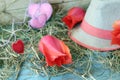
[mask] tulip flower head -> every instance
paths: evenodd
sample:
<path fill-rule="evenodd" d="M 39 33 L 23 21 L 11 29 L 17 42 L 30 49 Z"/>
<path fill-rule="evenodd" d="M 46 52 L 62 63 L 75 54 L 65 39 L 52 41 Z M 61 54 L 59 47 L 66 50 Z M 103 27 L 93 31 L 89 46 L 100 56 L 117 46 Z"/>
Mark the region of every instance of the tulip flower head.
<path fill-rule="evenodd" d="M 85 11 L 81 8 L 77 7 L 75 7 L 71 8 L 68 12 L 67 15 L 62 18 L 62 21 L 67 25 L 68 29 L 72 29 L 76 24 L 82 21 L 85 15 Z"/>
<path fill-rule="evenodd" d="M 72 59 L 69 48 L 64 44 L 64 42 L 58 39 L 57 38 L 50 35 L 47 35 L 45 36 L 40 40 L 39 45 L 39 49 L 44 56 L 45 56 L 46 62 L 48 66 L 54 66 L 52 65 L 62 66 L 64 64 L 70 64 L 72 61 Z"/>

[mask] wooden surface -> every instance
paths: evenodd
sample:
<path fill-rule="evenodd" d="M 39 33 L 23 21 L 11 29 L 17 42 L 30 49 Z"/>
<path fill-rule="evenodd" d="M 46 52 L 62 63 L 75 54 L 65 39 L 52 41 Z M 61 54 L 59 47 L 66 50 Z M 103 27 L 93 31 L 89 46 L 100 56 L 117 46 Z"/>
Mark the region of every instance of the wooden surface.
<path fill-rule="evenodd" d="M 11 24 L 13 19 L 16 21 L 14 22 L 19 22 L 23 21 L 25 13 L 25 12 L 27 8 L 30 3 L 30 1 L 28 0 L 0 0 L 0 19 L 1 17 L 0 22 L 0 24 L 6 24 L 10 23 Z M 68 9 L 75 6 L 79 6 L 85 8 L 85 10 L 88 6 L 90 2 L 90 0 L 47 0 L 53 5 L 55 6 L 53 7 L 62 8 L 65 10 L 69 10 Z M 32 0 L 32 2 L 40 2 L 40 0 Z"/>
<path fill-rule="evenodd" d="M 71 8 L 71 7 L 78 6 L 86 9 L 88 6 L 90 2 L 90 0 L 73 0 L 75 1 L 71 0 L 73 1 L 69 0 L 65 0 L 70 2 L 65 2 L 60 4 L 61 7 L 65 10 L 67 10 Z"/>

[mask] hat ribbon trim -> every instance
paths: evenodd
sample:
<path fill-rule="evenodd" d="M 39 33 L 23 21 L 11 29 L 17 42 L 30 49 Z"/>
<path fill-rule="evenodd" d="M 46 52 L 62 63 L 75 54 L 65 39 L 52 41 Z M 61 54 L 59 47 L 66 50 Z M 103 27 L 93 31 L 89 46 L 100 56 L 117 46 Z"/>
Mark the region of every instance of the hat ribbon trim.
<path fill-rule="evenodd" d="M 108 30 L 104 30 L 104 29 L 97 28 L 89 24 L 88 23 L 86 20 L 82 20 L 84 21 L 82 22 L 80 28 L 87 33 L 93 36 L 104 39 L 111 40 L 112 38 L 112 31 Z"/>

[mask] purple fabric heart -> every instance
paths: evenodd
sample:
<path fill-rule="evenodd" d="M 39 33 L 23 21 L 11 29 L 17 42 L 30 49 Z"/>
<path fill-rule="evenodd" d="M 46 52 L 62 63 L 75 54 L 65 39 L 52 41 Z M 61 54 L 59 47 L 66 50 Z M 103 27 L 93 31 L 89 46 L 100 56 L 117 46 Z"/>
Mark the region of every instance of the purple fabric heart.
<path fill-rule="evenodd" d="M 46 3 L 41 4 L 37 4 L 33 3 L 35 4 L 30 4 L 28 8 L 28 14 L 31 18 L 36 17 L 37 17 L 41 14 L 46 14 L 47 16 L 47 20 L 51 17 L 53 10 L 52 6 L 50 5 L 52 4 Z"/>
<path fill-rule="evenodd" d="M 32 28 L 34 28 L 38 29 L 44 27 L 45 24 L 47 20 L 47 18 L 46 14 L 42 14 L 36 18 L 34 17 L 29 21 L 29 25 L 30 24 Z"/>
<path fill-rule="evenodd" d="M 51 7 L 51 4 L 47 3 L 43 3 L 42 5 L 41 3 L 40 9 L 40 13 L 48 15 L 47 16 L 47 19 L 48 21 L 51 16 L 53 11 L 52 5 Z"/>
<path fill-rule="evenodd" d="M 40 9 L 40 4 L 37 4 L 33 3 L 35 4 L 30 4 L 28 8 L 28 15 L 32 18 L 36 16 L 37 14 L 36 13 L 40 12 L 39 7 Z"/>
<path fill-rule="evenodd" d="M 28 15 L 32 18 L 29 22 L 29 24 L 30 24 L 32 28 L 34 28 L 38 29 L 44 27 L 45 24 L 47 20 L 51 17 L 53 10 L 51 4 L 47 3 L 39 4 L 37 4 L 33 3 L 35 4 L 30 4 L 28 8 Z"/>

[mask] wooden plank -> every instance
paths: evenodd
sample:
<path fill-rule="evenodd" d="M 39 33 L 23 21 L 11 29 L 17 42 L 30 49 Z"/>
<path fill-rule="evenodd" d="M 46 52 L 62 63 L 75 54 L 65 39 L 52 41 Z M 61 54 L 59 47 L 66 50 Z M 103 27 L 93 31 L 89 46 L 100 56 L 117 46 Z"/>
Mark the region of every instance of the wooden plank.
<path fill-rule="evenodd" d="M 74 2 L 72 1 L 78 1 L 76 0 L 47 0 L 51 3 L 61 3 L 72 2 L 70 1 Z"/>
<path fill-rule="evenodd" d="M 26 8 L 27 8 L 30 2 L 29 0 L 24 1 L 26 0 L 0 0 L 0 16 L 2 19 L 0 20 L 0 24 L 4 23 L 3 24 L 11 23 L 13 19 L 16 21 L 21 22 L 19 21 L 23 21 Z M 72 7 L 77 6 L 79 6 L 83 8 L 87 8 L 90 1 L 91 0 L 48 0 L 53 6 L 55 11 L 55 7 L 58 11 L 59 8 L 64 8 L 62 9 L 66 11 Z M 40 0 L 32 0 L 32 2 L 40 2 Z"/>
<path fill-rule="evenodd" d="M 72 7 L 80 7 L 86 9 L 88 6 L 91 0 L 75 0 L 77 1 L 72 1 L 68 2 L 64 3 L 66 2 L 58 4 L 53 4 L 60 7 L 58 8 L 63 8 L 64 11 L 65 9 L 65 11 L 71 8 Z"/>

